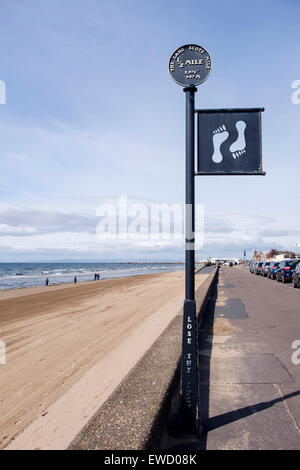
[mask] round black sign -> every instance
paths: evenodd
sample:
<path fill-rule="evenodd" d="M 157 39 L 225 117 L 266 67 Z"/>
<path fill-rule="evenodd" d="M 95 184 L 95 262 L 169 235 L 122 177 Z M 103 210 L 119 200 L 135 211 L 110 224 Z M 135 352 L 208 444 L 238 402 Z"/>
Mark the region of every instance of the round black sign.
<path fill-rule="evenodd" d="M 171 57 L 169 63 L 169 71 L 174 81 L 182 86 L 196 86 L 202 83 L 208 78 L 211 68 L 211 60 L 210 56 L 206 50 L 200 46 L 189 44 L 181 47 L 174 52 Z"/>

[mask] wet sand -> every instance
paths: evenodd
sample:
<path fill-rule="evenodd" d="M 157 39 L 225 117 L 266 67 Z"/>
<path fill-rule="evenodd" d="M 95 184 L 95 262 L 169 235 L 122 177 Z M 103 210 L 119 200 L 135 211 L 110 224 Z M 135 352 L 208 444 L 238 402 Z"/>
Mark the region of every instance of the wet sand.
<path fill-rule="evenodd" d="M 0 366 L 0 447 L 12 449 L 64 449 L 82 427 L 107 398 L 179 311 L 182 306 L 184 291 L 184 271 L 113 279 L 79 284 L 31 288 L 0 292 L 0 339 L 7 345 L 7 364 Z M 204 281 L 208 275 L 200 274 L 196 276 L 196 287 Z"/>

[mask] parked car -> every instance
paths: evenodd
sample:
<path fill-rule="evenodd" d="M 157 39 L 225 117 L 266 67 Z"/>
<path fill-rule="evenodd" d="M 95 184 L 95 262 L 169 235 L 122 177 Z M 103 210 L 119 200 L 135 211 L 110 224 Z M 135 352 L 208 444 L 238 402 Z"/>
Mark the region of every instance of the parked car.
<path fill-rule="evenodd" d="M 257 261 L 255 264 L 254 269 L 254 273 L 257 275 L 259 275 L 261 271 L 263 263 L 264 262 Z"/>
<path fill-rule="evenodd" d="M 253 261 L 251 261 L 249 267 L 249 269 L 250 273 L 254 273 L 254 268 L 255 262 Z"/>
<path fill-rule="evenodd" d="M 268 268 L 267 277 L 274 280 L 275 278 L 276 280 L 276 276 L 277 270 L 278 268 L 280 263 L 278 262 L 270 262 L 270 264 Z"/>
<path fill-rule="evenodd" d="M 269 265 L 270 267 L 270 262 L 265 262 L 262 264 L 262 268 L 260 273 L 263 277 L 267 276 L 268 270 Z"/>
<path fill-rule="evenodd" d="M 293 279 L 293 284 L 294 288 L 300 287 L 300 262 L 298 262 L 294 271 L 292 281 Z"/>
<path fill-rule="evenodd" d="M 292 259 L 288 260 L 285 260 L 280 262 L 276 275 L 277 282 L 281 281 L 284 283 L 288 281 L 290 281 L 291 282 L 293 278 L 293 274 L 297 265 L 300 261 L 299 259 L 295 260 L 296 259 Z"/>

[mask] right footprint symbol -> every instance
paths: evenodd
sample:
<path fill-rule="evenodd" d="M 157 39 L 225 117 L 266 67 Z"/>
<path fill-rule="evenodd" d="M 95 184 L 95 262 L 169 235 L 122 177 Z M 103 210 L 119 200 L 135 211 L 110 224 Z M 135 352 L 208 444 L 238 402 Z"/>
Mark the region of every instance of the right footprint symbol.
<path fill-rule="evenodd" d="M 224 124 L 222 126 L 218 128 L 213 131 L 213 140 L 214 152 L 212 158 L 212 159 L 214 163 L 218 163 L 222 162 L 223 158 L 223 156 L 221 153 L 220 148 L 222 143 L 229 137 L 229 134 Z"/>
<path fill-rule="evenodd" d="M 245 148 L 246 146 L 245 137 L 246 123 L 243 121 L 237 121 L 235 125 L 238 132 L 238 136 L 236 141 L 231 144 L 230 148 L 230 152 L 232 152 L 232 156 L 236 159 L 238 157 L 242 155 L 246 152 Z"/>

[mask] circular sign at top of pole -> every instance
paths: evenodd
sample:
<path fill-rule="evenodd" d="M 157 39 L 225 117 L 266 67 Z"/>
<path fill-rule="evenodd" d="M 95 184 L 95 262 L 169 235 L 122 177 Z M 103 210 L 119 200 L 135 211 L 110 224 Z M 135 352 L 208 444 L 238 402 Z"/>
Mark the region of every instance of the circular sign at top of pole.
<path fill-rule="evenodd" d="M 185 87 L 192 86 L 197 86 L 207 79 L 211 70 L 211 59 L 209 54 L 203 47 L 192 44 L 179 47 L 172 55 L 169 61 L 169 71 L 174 81 L 178 84 Z"/>

